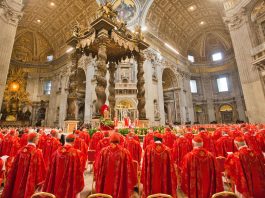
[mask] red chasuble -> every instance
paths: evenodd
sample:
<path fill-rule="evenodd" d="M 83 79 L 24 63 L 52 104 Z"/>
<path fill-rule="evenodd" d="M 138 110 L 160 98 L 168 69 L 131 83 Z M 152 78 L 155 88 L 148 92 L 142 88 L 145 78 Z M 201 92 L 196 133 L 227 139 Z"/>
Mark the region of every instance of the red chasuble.
<path fill-rule="evenodd" d="M 151 194 L 162 193 L 171 195 L 175 198 L 176 194 L 177 180 L 175 172 L 174 165 L 169 148 L 162 144 L 157 143 L 153 143 L 146 148 L 143 160 L 141 179 L 143 186 L 144 191 L 143 196 L 144 198 Z"/>
<path fill-rule="evenodd" d="M 264 157 L 260 155 L 251 149 L 245 147 L 241 147 L 238 152 L 228 156 L 228 157 L 225 163 L 225 168 L 228 174 L 231 178 L 236 186 L 238 192 L 240 192 L 244 196 L 248 198 L 250 197 L 259 198 L 264 198 L 265 192 L 265 162 Z"/>
<path fill-rule="evenodd" d="M 136 139 L 135 141 L 134 137 L 127 137 L 125 142 L 124 146 L 130 153 L 133 159 L 134 160 L 136 160 L 139 165 L 141 161 L 142 149 L 140 144 Z"/>
<path fill-rule="evenodd" d="M 146 147 L 150 144 L 154 142 L 154 133 L 151 132 L 149 133 L 144 137 L 143 147 L 144 151 Z"/>
<path fill-rule="evenodd" d="M 61 144 L 57 138 L 51 137 L 47 137 L 43 143 L 43 147 L 42 150 L 44 159 L 47 167 L 49 166 L 49 163 L 51 159 L 53 153 L 58 149 Z"/>
<path fill-rule="evenodd" d="M 190 133 L 192 132 L 188 132 L 184 134 L 184 137 L 188 139 L 190 143 L 191 148 L 192 146 L 192 139 L 194 138 L 194 134 Z"/>
<path fill-rule="evenodd" d="M 98 131 L 96 132 L 92 135 L 91 141 L 90 139 L 90 144 L 89 149 L 92 150 L 96 150 L 98 142 L 102 139 L 104 138 L 104 136 L 102 132 Z"/>
<path fill-rule="evenodd" d="M 179 137 L 181 138 L 178 138 L 175 142 L 173 146 L 172 157 L 174 161 L 178 166 L 179 167 L 181 166 L 182 158 L 183 160 L 184 156 L 192 150 L 192 147 L 188 139 L 184 137 Z"/>
<path fill-rule="evenodd" d="M 21 136 L 20 141 L 20 147 L 23 147 L 27 145 L 28 141 L 28 133 L 25 133 Z"/>
<path fill-rule="evenodd" d="M 7 156 L 14 157 L 16 155 L 20 147 L 19 140 L 19 138 L 17 136 L 9 135 L 10 134 L 6 135 L 4 139 L 1 143 L 0 152 L 0 156 L 9 155 Z"/>
<path fill-rule="evenodd" d="M 215 158 L 210 152 L 203 148 L 194 149 L 184 157 L 182 165 L 182 180 L 181 187 L 183 191 L 188 197 L 195 198 L 210 198 L 214 193 L 219 192 L 223 190 L 221 175 L 218 174 L 216 170 L 216 163 Z"/>
<path fill-rule="evenodd" d="M 101 140 L 100 140 L 97 146 L 96 153 L 96 155 L 104 148 L 110 145 L 110 138 L 109 137 L 105 137 Z"/>
<path fill-rule="evenodd" d="M 85 141 L 85 142 L 89 147 L 90 137 L 90 136 L 88 132 L 82 131 L 79 133 L 79 137 Z"/>
<path fill-rule="evenodd" d="M 234 143 L 234 139 L 228 136 L 224 136 L 220 138 L 219 138 L 216 143 L 215 145 L 216 149 L 216 156 L 220 156 L 227 157 L 227 152 L 235 152 L 236 150 L 235 144 Z"/>
<path fill-rule="evenodd" d="M 259 152 L 261 155 L 262 151 L 262 148 L 261 148 L 259 143 L 258 142 L 256 137 L 250 133 L 249 132 L 244 134 L 244 138 L 246 142 L 246 143 L 251 150 L 252 148 L 255 152 Z"/>
<path fill-rule="evenodd" d="M 58 198 L 76 198 L 76 195 L 82 191 L 84 187 L 83 167 L 81 159 L 81 152 L 70 145 L 66 145 L 61 147 L 53 154 L 48 173 L 44 184 L 43 191 L 48 192 L 54 194 Z"/>
<path fill-rule="evenodd" d="M 174 141 L 176 140 L 176 135 L 173 133 L 169 131 L 168 131 L 164 133 L 163 138 L 163 144 L 167 146 L 171 149 L 173 148 Z"/>
<path fill-rule="evenodd" d="M 2 198 L 30 198 L 34 193 L 37 187 L 43 183 L 45 179 L 46 174 L 46 170 L 44 161 L 41 150 L 32 145 L 27 145 L 20 150 L 16 156 L 9 172 L 6 185 L 3 191 Z"/>
<path fill-rule="evenodd" d="M 119 145 L 111 144 L 111 145 L 102 149 L 96 161 L 95 166 L 96 188 L 96 193 L 103 193 L 108 194 L 116 198 L 129 198 L 134 186 L 137 184 L 137 174 L 134 169 L 133 164 L 132 158 L 128 150 Z"/>
<path fill-rule="evenodd" d="M 211 154 L 215 154 L 216 152 L 215 153 L 215 148 L 214 143 L 209 133 L 205 131 L 206 132 L 201 132 L 197 135 L 203 139 L 203 148 L 204 148 L 209 151 L 213 153 Z"/>

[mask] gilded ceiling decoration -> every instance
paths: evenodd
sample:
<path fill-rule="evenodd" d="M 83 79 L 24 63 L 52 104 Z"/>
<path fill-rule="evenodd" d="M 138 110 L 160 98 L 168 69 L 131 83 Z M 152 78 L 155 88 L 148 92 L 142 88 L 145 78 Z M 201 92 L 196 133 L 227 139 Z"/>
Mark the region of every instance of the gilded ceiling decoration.
<path fill-rule="evenodd" d="M 148 30 L 164 41 L 169 43 L 181 52 L 185 54 L 191 42 L 199 35 L 206 31 L 226 31 L 226 28 L 223 22 L 222 16 L 220 12 L 223 8 L 220 1 L 206 0 L 154 0 L 154 1 L 147 15 L 146 22 Z"/>
<path fill-rule="evenodd" d="M 66 41 L 72 36 L 72 29 L 77 19 L 81 26 L 86 26 L 94 19 L 92 19 L 98 8 L 97 0 L 55 0 L 51 1 L 43 0 L 26 0 L 24 3 L 25 7 L 23 16 L 19 24 L 19 28 L 24 27 L 38 31 L 47 39 L 54 49 L 59 50 L 66 45 Z"/>

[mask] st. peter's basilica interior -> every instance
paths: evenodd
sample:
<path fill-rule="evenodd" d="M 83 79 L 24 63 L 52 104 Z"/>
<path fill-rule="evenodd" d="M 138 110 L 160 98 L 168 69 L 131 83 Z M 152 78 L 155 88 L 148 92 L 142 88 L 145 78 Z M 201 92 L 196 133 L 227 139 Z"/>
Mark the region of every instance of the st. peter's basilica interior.
<path fill-rule="evenodd" d="M 139 120 L 146 120 L 142 124 L 152 126 L 170 124 L 238 123 L 242 122 L 265 123 L 265 69 L 265 2 L 261 0 L 114 0 L 106 2 L 102 0 L 0 0 L 0 91 L 1 125 L 26 125 L 58 127 L 65 127 L 66 120 L 73 120 L 81 124 L 92 124 L 100 110 L 100 106 L 107 104 L 110 108 L 110 117 L 121 123 L 127 116 L 132 124 Z M 100 20 L 103 15 L 109 20 Z"/>

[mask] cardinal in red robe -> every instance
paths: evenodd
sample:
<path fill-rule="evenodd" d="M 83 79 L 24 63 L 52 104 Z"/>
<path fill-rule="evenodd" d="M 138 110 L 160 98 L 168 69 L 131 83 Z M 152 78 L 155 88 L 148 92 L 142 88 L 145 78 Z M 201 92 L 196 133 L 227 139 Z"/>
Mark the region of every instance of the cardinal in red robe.
<path fill-rule="evenodd" d="M 175 172 L 174 163 L 172 159 L 170 149 L 162 143 L 162 135 L 157 133 L 156 132 L 154 139 L 155 142 L 151 144 L 146 148 L 143 159 L 142 171 L 141 178 L 141 182 L 143 185 L 143 197 L 145 198 L 152 194 L 161 193 L 168 194 L 175 198 L 176 196 L 177 180 Z"/>
<path fill-rule="evenodd" d="M 213 140 L 208 132 L 209 131 L 203 130 L 197 135 L 203 139 L 203 148 L 204 148 L 209 151 L 213 153 L 211 154 L 213 154 L 217 153 L 215 152 L 215 148 Z"/>
<path fill-rule="evenodd" d="M 135 171 L 132 158 L 128 150 L 119 145 L 120 141 L 120 136 L 116 132 L 111 135 L 110 140 L 111 143 L 110 146 L 103 148 L 100 153 L 96 160 L 95 165 L 96 192 L 101 193 L 108 194 L 115 198 L 129 198 L 132 192 L 134 187 L 137 183 L 137 174 Z"/>
<path fill-rule="evenodd" d="M 259 143 L 258 142 L 257 138 L 250 132 L 246 132 L 245 134 L 244 132 L 244 138 L 246 143 L 249 148 L 255 150 L 253 151 L 260 153 L 261 155 L 262 151 L 262 148 L 261 148 Z"/>
<path fill-rule="evenodd" d="M 23 134 L 20 139 L 20 147 L 23 147 L 27 145 L 28 141 L 28 136 L 29 130 L 27 129 L 25 129 Z"/>
<path fill-rule="evenodd" d="M 79 136 L 80 138 L 84 140 L 87 145 L 88 147 L 89 145 L 90 140 L 90 136 L 89 133 L 85 130 L 87 129 L 83 129 L 83 131 L 80 131 Z"/>
<path fill-rule="evenodd" d="M 217 140 L 215 144 L 216 150 L 216 156 L 220 156 L 227 157 L 228 153 L 228 152 L 232 152 L 232 153 L 236 151 L 236 146 L 235 148 L 234 140 L 233 138 L 228 136 L 227 132 L 223 131 L 222 134 L 223 134 L 222 137 Z"/>
<path fill-rule="evenodd" d="M 73 147 L 75 139 L 75 135 L 71 134 L 66 137 L 66 142 L 64 146 L 62 146 L 53 154 L 49 169 L 43 188 L 43 192 L 48 192 L 54 194 L 58 198 L 75 198 L 83 190 L 84 186 L 84 179 L 83 172 L 84 174 L 83 166 L 81 158 L 82 153 L 78 150 Z"/>
<path fill-rule="evenodd" d="M 217 164 L 215 158 L 212 153 L 203 148 L 203 140 L 199 137 L 195 137 L 193 140 L 193 150 L 184 157 L 182 164 L 182 168 L 181 187 L 183 191 L 188 197 L 197 198 L 210 198 L 214 194 L 223 190 L 222 182 L 221 177 L 217 170 Z"/>
<path fill-rule="evenodd" d="M 57 131 L 53 130 L 51 130 L 50 135 L 46 137 L 44 143 L 43 141 L 43 146 L 42 150 L 44 159 L 47 167 L 49 167 L 49 163 L 51 159 L 53 153 L 58 149 L 61 144 L 58 138 L 58 134 Z"/>
<path fill-rule="evenodd" d="M 95 132 L 92 136 L 91 141 L 90 139 L 90 144 L 89 149 L 92 150 L 96 150 L 98 142 L 102 139 L 104 138 L 104 134 L 100 131 Z"/>
<path fill-rule="evenodd" d="M 79 137 L 79 135 L 80 131 L 78 130 L 77 129 L 74 133 L 75 137 L 74 145 L 73 145 L 75 149 L 79 149 L 77 150 L 81 151 L 82 155 L 81 156 L 82 164 L 84 165 L 83 168 L 85 169 L 86 164 L 87 160 L 88 147 L 84 140 Z"/>
<path fill-rule="evenodd" d="M 264 198 L 265 192 L 265 161 L 263 156 L 251 149 L 246 146 L 246 143 L 242 137 L 235 138 L 235 142 L 238 148 L 238 151 L 231 155 L 229 155 L 225 163 L 225 168 L 228 175 L 232 180 L 236 188 L 236 192 L 245 197 Z"/>
<path fill-rule="evenodd" d="M 176 135 L 173 133 L 172 132 L 170 128 L 166 128 L 165 131 L 164 135 L 163 136 L 163 144 L 167 146 L 171 149 L 173 148 L 174 141 L 176 140 Z"/>
<path fill-rule="evenodd" d="M 130 153 L 133 159 L 134 160 L 136 160 L 139 165 L 141 161 L 142 149 L 139 141 L 137 141 L 134 137 L 136 136 L 132 133 L 129 133 L 126 137 L 125 143 L 124 146 Z"/>
<path fill-rule="evenodd" d="M 261 148 L 262 152 L 264 152 L 265 154 L 265 129 L 261 130 L 260 131 L 256 133 L 256 138 L 260 148 Z"/>
<path fill-rule="evenodd" d="M 96 153 L 96 157 L 100 151 L 104 148 L 110 145 L 110 140 L 109 133 L 110 132 L 106 131 L 104 133 L 104 138 L 99 141 L 97 146 Z"/>
<path fill-rule="evenodd" d="M 184 156 L 192 150 L 192 147 L 188 139 L 183 136 L 180 136 L 175 142 L 173 146 L 172 155 L 172 157 L 174 161 L 178 166 L 179 167 L 181 166 L 182 158 L 183 160 Z"/>
<path fill-rule="evenodd" d="M 16 132 L 15 130 L 11 130 L 5 137 L 3 141 L 1 142 L 0 151 L 0 156 L 2 156 L 6 155 L 12 157 L 14 157 L 17 153 L 20 147 L 19 140 L 19 139 L 16 134 Z"/>
<path fill-rule="evenodd" d="M 154 133 L 150 131 L 149 132 L 147 135 L 145 135 L 143 143 L 143 149 L 145 150 L 146 147 L 150 144 L 154 142 L 154 138 L 153 140 L 154 136 Z"/>
<path fill-rule="evenodd" d="M 194 134 L 190 131 L 187 131 L 184 135 L 185 138 L 189 140 L 190 145 L 192 148 L 192 139 L 194 138 Z"/>
<path fill-rule="evenodd" d="M 2 198 L 30 198 L 34 193 L 36 189 L 42 185 L 45 179 L 46 174 L 46 170 L 42 152 L 41 150 L 36 148 L 36 145 L 38 141 L 38 133 L 30 133 L 28 136 L 28 144 L 24 147 L 20 149 L 14 160 L 10 171 L 7 178 L 7 181 L 2 194 Z"/>

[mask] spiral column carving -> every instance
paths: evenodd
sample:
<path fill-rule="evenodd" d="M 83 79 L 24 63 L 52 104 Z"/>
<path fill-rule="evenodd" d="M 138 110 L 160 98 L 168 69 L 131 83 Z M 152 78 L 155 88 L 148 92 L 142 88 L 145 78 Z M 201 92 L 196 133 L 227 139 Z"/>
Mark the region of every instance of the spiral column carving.
<path fill-rule="evenodd" d="M 110 62 L 109 65 L 109 72 L 110 76 L 109 81 L 109 98 L 108 96 L 110 110 L 111 114 L 111 119 L 114 119 L 115 113 L 115 76 L 116 66 L 115 68 L 116 64 L 114 62 Z"/>
<path fill-rule="evenodd" d="M 137 95 L 138 103 L 137 107 L 139 115 L 139 119 L 141 120 L 145 120 L 146 119 L 146 115 L 145 104 L 146 104 L 145 97 L 145 90 L 144 86 L 145 82 L 144 77 L 144 72 L 143 65 L 145 58 L 143 53 L 141 53 L 136 57 L 137 59 L 137 71 L 138 69 L 137 76 Z"/>
<path fill-rule="evenodd" d="M 98 53 L 97 68 L 98 68 L 96 77 L 97 83 L 95 90 L 97 97 L 97 106 L 96 104 L 97 112 L 97 116 L 100 116 L 100 110 L 101 106 L 105 104 L 106 100 L 106 94 L 105 90 L 107 86 L 106 74 L 107 72 L 106 64 L 107 58 L 107 49 L 106 45 L 102 43 L 99 47 Z"/>

